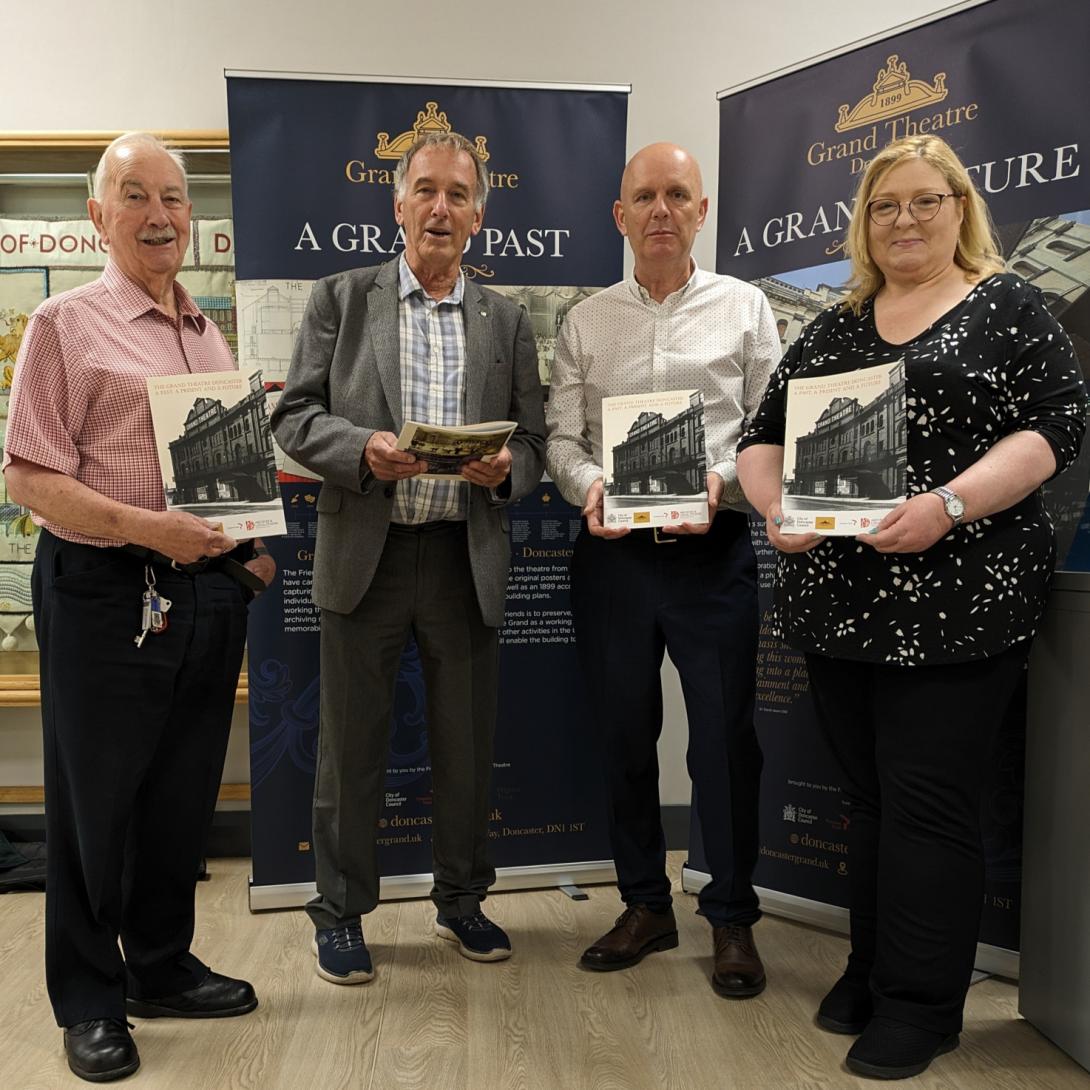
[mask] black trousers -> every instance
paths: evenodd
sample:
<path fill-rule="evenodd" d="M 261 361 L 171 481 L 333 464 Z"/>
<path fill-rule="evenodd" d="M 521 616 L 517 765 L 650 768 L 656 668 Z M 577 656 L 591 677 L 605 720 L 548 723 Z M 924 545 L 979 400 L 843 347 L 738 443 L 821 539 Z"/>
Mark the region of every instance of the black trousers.
<path fill-rule="evenodd" d="M 689 728 L 688 761 L 711 878 L 699 895 L 699 911 L 715 925 L 754 923 L 760 914 L 751 879 L 758 851 L 758 796 L 762 759 L 753 722 L 758 616 L 755 561 L 746 515 L 721 510 L 707 535 L 681 536 L 676 543 L 656 543 L 652 532 L 640 530 L 616 540 L 597 539 L 584 530 L 576 543 L 572 566 L 572 607 L 579 657 L 594 718 L 603 736 L 609 797 L 610 831 L 620 894 L 626 904 L 668 905 L 671 899 L 659 802 L 657 744 L 662 728 L 661 664 L 666 650 L 680 674 Z"/>
<path fill-rule="evenodd" d="M 909 667 L 840 660 L 810 653 L 806 657 L 818 721 L 840 765 L 850 809 L 849 862 L 851 941 L 848 975 L 871 984 L 876 1014 L 944 1034 L 960 1032 L 964 1001 L 973 967 L 984 892 L 984 860 L 980 818 L 982 785 L 991 744 L 1024 668 L 1029 646 L 1023 644 L 991 658 L 959 664 Z"/>
<path fill-rule="evenodd" d="M 433 900 L 441 916 L 468 915 L 477 911 L 496 875 L 489 861 L 487 832 L 498 679 L 498 630 L 483 623 L 471 571 L 465 522 L 442 522 L 417 530 L 392 525 L 372 583 L 354 612 L 344 615 L 322 610 L 319 753 L 314 796 L 313 825 L 318 896 L 306 906 L 315 927 L 325 928 L 372 911 L 378 903 L 380 879 L 375 841 L 388 763 L 391 716 L 401 654 L 410 631 L 414 634 L 423 667 L 433 800 Z"/>
<path fill-rule="evenodd" d="M 48 991 L 59 1026 L 91 1019 L 125 1016 L 125 997 L 152 998 L 175 994 L 198 984 L 208 970 L 189 950 L 193 935 L 195 882 L 221 777 L 246 633 L 247 606 L 241 586 L 220 571 L 188 576 L 164 566 L 153 568 L 160 592 L 172 602 L 166 631 L 136 646 L 145 580 L 143 562 L 121 551 L 69 543 L 42 530 L 33 573 L 34 610 L 40 654 L 47 836 L 46 969 Z"/>

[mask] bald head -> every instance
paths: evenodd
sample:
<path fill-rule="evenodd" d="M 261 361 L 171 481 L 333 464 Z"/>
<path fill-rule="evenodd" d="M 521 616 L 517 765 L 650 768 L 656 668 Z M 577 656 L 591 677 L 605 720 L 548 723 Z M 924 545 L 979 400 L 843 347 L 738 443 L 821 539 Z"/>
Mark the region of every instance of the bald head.
<path fill-rule="evenodd" d="M 691 186 L 698 200 L 703 197 L 702 178 L 698 162 L 683 147 L 667 142 L 661 142 L 648 145 L 634 154 L 626 166 L 621 181 L 621 201 L 625 201 L 626 189 L 630 191 L 633 185 L 646 181 L 649 176 L 664 176 L 682 178 Z"/>
<path fill-rule="evenodd" d="M 651 281 L 683 282 L 688 278 L 694 241 L 706 218 L 708 202 L 703 193 L 701 173 L 696 160 L 684 149 L 672 143 L 656 143 L 643 148 L 631 158 L 622 176 L 620 198 L 614 204 L 614 216 L 618 228 L 628 239 L 634 255 L 636 278 L 646 285 Z"/>

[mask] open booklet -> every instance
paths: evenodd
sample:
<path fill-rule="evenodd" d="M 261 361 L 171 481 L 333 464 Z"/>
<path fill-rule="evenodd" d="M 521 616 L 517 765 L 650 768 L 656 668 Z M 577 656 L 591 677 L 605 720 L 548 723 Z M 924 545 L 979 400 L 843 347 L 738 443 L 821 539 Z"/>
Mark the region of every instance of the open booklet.
<path fill-rule="evenodd" d="M 441 426 L 407 421 L 398 436 L 397 448 L 408 451 L 428 463 L 429 469 L 414 479 L 432 480 L 465 481 L 459 471 L 464 462 L 475 459 L 489 461 L 500 452 L 518 426 L 513 421 L 493 421 L 461 426 Z"/>
<path fill-rule="evenodd" d="M 837 374 L 788 380 L 782 499 L 783 533 L 800 534 L 816 532 L 837 537 L 868 532 L 905 499 L 907 461 L 904 360 Z"/>
<path fill-rule="evenodd" d="M 149 401 L 167 509 L 186 511 L 205 519 L 236 540 L 286 533 L 285 517 L 279 487 L 265 390 L 260 370 L 249 374 L 235 371 L 148 378 Z"/>
<path fill-rule="evenodd" d="M 685 523 L 704 523 L 708 521 L 703 393 L 698 390 L 679 390 L 602 398 L 603 498 L 603 517 L 606 527 L 654 528 Z"/>

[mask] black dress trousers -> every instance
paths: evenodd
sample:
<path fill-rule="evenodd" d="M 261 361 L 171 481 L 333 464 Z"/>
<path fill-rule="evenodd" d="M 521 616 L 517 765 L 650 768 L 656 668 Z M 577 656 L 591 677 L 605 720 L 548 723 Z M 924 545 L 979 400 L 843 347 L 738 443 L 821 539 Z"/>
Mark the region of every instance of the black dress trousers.
<path fill-rule="evenodd" d="M 753 722 L 758 621 L 756 562 L 745 514 L 720 510 L 707 535 L 681 535 L 675 541 L 642 529 L 614 541 L 594 537 L 584 529 L 577 541 L 572 564 L 572 609 L 580 662 L 594 719 L 603 736 L 609 797 L 610 831 L 620 893 L 626 904 L 668 905 L 671 900 L 659 803 L 657 745 L 662 726 L 661 664 L 666 650 L 681 677 L 689 731 L 687 764 L 694 787 L 711 880 L 699 894 L 699 911 L 715 925 L 754 923 L 760 914 L 751 879 L 758 852 L 758 796 L 762 759 Z"/>
<path fill-rule="evenodd" d="M 854 980 L 870 982 L 876 1014 L 945 1035 L 958 1033 L 975 957 L 984 896 L 985 866 L 981 829 L 982 790 L 992 743 L 1024 670 L 1029 642 L 1023 642 L 995 656 L 960 663 L 910 667 L 839 659 L 808 653 L 806 659 L 819 724 L 843 772 L 842 788 L 850 804 L 849 859 L 851 950 L 847 972 Z"/>
<path fill-rule="evenodd" d="M 190 576 L 158 564 L 152 567 L 159 592 L 172 602 L 165 632 L 150 635 L 137 647 L 145 579 L 145 562 L 120 550 L 71 543 L 42 530 L 33 573 L 34 610 L 40 653 L 47 835 L 46 984 L 59 1026 L 96 1018 L 124 1018 L 126 997 L 153 998 L 175 994 L 198 984 L 208 970 L 189 950 L 194 928 L 194 893 L 197 874 L 220 783 L 245 638 L 248 592 L 223 572 L 209 571 Z"/>

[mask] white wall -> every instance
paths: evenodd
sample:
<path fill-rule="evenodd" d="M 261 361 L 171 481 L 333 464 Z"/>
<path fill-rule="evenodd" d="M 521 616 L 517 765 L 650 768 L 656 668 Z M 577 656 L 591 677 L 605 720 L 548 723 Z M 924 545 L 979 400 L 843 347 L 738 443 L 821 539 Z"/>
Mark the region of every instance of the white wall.
<path fill-rule="evenodd" d="M 164 6 L 118 0 L 18 2 L 17 47 L 5 51 L 1 130 L 226 129 L 224 68 L 240 68 L 591 83 L 632 84 L 628 136 L 630 151 L 662 138 L 686 145 L 702 164 L 713 210 L 694 254 L 701 265 L 713 268 L 718 129 L 717 91 L 949 7 L 949 0 L 772 0 L 671 3 L 642 0 L 545 0 L 534 4 L 493 0 L 454 4 L 429 0 L 381 5 L 354 0 L 197 0 Z M 667 723 L 661 748 L 663 803 L 688 803 L 683 709 L 674 670 L 665 668 Z M 18 742 L 0 726 L 0 783 L 40 782 L 29 777 L 28 716 L 19 718 Z M 245 745 L 237 717 L 226 779 L 245 779 Z M 759 160 L 734 163 L 737 170 L 761 171 Z"/>

